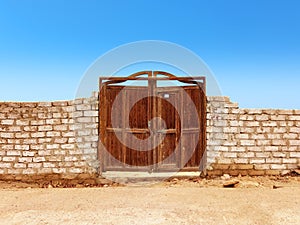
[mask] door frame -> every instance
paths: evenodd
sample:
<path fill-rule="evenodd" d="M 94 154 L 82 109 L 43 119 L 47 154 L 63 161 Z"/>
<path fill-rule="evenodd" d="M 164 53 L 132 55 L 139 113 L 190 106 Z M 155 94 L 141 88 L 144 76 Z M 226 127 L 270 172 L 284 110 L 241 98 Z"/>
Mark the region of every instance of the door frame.
<path fill-rule="evenodd" d="M 157 84 L 158 81 L 178 81 L 182 83 L 191 84 L 196 84 L 199 90 L 203 92 L 205 97 L 204 102 L 204 112 L 198 112 L 198 116 L 200 116 L 200 113 L 205 113 L 205 119 L 202 120 L 202 126 L 203 130 L 201 131 L 204 136 L 201 144 L 205 150 L 206 148 L 206 85 L 206 81 L 205 77 L 201 76 L 187 77 L 182 77 L 176 76 L 170 73 L 162 71 L 142 71 L 133 74 L 127 77 L 99 77 L 99 130 L 98 153 L 98 158 L 100 162 L 99 173 L 101 173 L 106 170 L 105 165 L 105 157 L 102 142 L 106 143 L 106 121 L 107 117 L 106 112 L 106 108 L 104 96 L 102 96 L 101 91 L 104 86 L 113 84 L 117 85 L 127 81 L 135 80 L 148 81 L 148 96 L 155 96 L 158 89 Z M 148 118 L 152 118 L 157 109 L 157 103 L 155 99 L 148 101 Z M 199 170 L 199 167 L 190 167 L 188 168 L 183 168 L 183 170 Z M 202 156 L 202 160 L 206 161 L 206 151 L 204 151 Z M 167 90 L 168 90 L 168 87 L 163 87 Z M 180 165 L 182 160 L 180 159 Z M 124 169 L 128 171 L 128 168 Z M 154 155 L 153 157 L 158 157 Z"/>

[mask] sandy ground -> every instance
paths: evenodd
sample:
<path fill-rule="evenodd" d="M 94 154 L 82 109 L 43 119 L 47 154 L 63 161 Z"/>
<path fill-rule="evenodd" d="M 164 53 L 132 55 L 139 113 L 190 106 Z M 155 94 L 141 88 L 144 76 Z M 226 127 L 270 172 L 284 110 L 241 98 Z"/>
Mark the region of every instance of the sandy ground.
<path fill-rule="evenodd" d="M 140 184 L 118 187 L 76 188 L 34 188 L 29 186 L 25 188 L 16 188 L 14 184 L 6 186 L 2 182 L 0 192 L 0 224 L 121 224 L 296 224 L 300 224 L 300 182 L 299 178 L 239 178 L 240 184 L 235 188 L 223 188 L 224 179 L 215 179 L 211 180 L 201 179 L 187 181 L 175 179 L 171 181 L 152 185 Z"/>

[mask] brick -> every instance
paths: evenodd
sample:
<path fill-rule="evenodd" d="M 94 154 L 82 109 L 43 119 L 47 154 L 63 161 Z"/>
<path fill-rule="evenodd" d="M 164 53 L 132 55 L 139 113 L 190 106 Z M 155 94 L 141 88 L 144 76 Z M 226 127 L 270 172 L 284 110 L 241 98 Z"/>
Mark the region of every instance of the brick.
<path fill-rule="evenodd" d="M 31 151 L 23 151 L 22 154 L 22 156 L 24 156 L 27 157 L 25 156 L 32 157 L 35 155 L 35 152 Z"/>
<path fill-rule="evenodd" d="M 255 155 L 257 158 L 267 158 L 271 156 L 271 153 L 269 152 L 256 152 Z"/>
<path fill-rule="evenodd" d="M 43 162 L 43 167 L 46 168 L 52 168 L 56 167 L 56 164 L 55 163 Z"/>
<path fill-rule="evenodd" d="M 290 127 L 289 130 L 290 133 L 295 133 L 299 134 L 300 132 L 300 127 Z"/>
<path fill-rule="evenodd" d="M 39 126 L 38 129 L 38 131 L 52 131 L 53 129 L 52 125 L 42 125 L 44 126 Z"/>
<path fill-rule="evenodd" d="M 282 163 L 282 159 L 280 158 L 267 158 L 266 161 L 266 163 L 272 163 L 281 164 Z"/>
<path fill-rule="evenodd" d="M 59 131 L 67 131 L 69 127 L 67 126 L 69 125 L 55 125 L 54 128 L 54 130 Z"/>
<path fill-rule="evenodd" d="M 61 132 L 59 131 L 48 131 L 47 133 L 46 131 L 46 136 L 49 137 L 60 137 L 61 136 Z"/>
<path fill-rule="evenodd" d="M 33 160 L 33 162 L 45 162 L 45 160 L 46 162 L 45 157 L 34 157 Z"/>
<path fill-rule="evenodd" d="M 246 158 L 235 158 L 237 159 L 233 159 L 234 163 L 239 164 L 248 164 L 249 162 L 250 161 Z"/>
<path fill-rule="evenodd" d="M 26 166 L 28 166 L 28 168 L 41 168 L 42 167 L 42 163 L 30 163 Z"/>
<path fill-rule="evenodd" d="M 30 125 L 35 126 L 45 125 L 45 120 L 32 120 L 31 122 L 30 120 Z"/>
<path fill-rule="evenodd" d="M 60 146 L 62 147 L 61 148 L 65 150 L 66 149 L 74 149 L 75 147 L 75 145 L 73 144 L 64 144 Z"/>
<path fill-rule="evenodd" d="M 14 148 L 14 146 L 12 145 L 0 145 L 0 149 L 3 150 L 13 150 Z"/>
<path fill-rule="evenodd" d="M 282 161 L 282 163 L 287 164 L 297 164 L 298 163 L 298 159 L 296 158 L 283 158 Z"/>
<path fill-rule="evenodd" d="M 1 162 L 0 163 L 0 168 L 11 168 L 11 163 Z"/>
<path fill-rule="evenodd" d="M 272 169 L 273 170 L 266 170 L 266 175 L 276 176 L 281 174 L 281 171 L 280 170 L 276 170 Z"/>
<path fill-rule="evenodd" d="M 289 153 L 290 157 L 300 158 L 300 152 L 291 152 Z"/>
<path fill-rule="evenodd" d="M 8 129 L 9 132 L 21 132 L 21 127 L 17 126 L 9 126 Z"/>
<path fill-rule="evenodd" d="M 37 132 L 35 133 L 31 133 L 31 137 L 34 138 L 38 138 L 45 137 L 45 132 Z"/>
<path fill-rule="evenodd" d="M 263 127 L 273 127 L 277 126 L 277 123 L 274 121 L 263 121 L 262 124 Z"/>
<path fill-rule="evenodd" d="M 286 169 L 286 165 L 282 164 L 272 164 L 271 163 L 270 168 L 276 170 L 281 170 Z"/>
<path fill-rule="evenodd" d="M 14 133 L 0 133 L 0 137 L 3 138 L 14 138 Z"/>
<path fill-rule="evenodd" d="M 18 160 L 19 163 L 28 163 L 32 162 L 32 158 L 28 157 L 19 157 Z"/>
<path fill-rule="evenodd" d="M 60 124 L 61 120 L 59 119 L 46 119 L 46 124 L 49 125 L 53 125 Z"/>
<path fill-rule="evenodd" d="M 80 111 L 84 111 L 91 110 L 91 105 L 77 105 L 76 108 L 76 110 Z"/>
<path fill-rule="evenodd" d="M 266 171 L 264 170 L 249 170 L 248 173 L 248 175 L 253 176 L 261 176 L 265 175 Z"/>
<path fill-rule="evenodd" d="M 3 125 L 13 125 L 14 124 L 14 120 L 11 119 L 7 120 L 9 119 L 5 120 L 2 120 L 1 123 Z"/>
<path fill-rule="evenodd" d="M 298 134 L 292 133 L 285 133 L 284 135 L 283 133 L 283 138 L 286 139 L 296 139 L 298 136 Z"/>
<path fill-rule="evenodd" d="M 21 156 L 21 152 L 19 151 L 7 151 L 6 154 L 8 156 Z"/>
<path fill-rule="evenodd" d="M 93 120 L 89 117 L 79 117 L 76 119 L 78 123 L 91 123 L 92 121 Z"/>
<path fill-rule="evenodd" d="M 289 120 L 300 120 L 300 115 L 296 115 L 298 116 L 289 116 Z"/>
<path fill-rule="evenodd" d="M 267 161 L 266 160 L 262 158 L 261 159 L 257 159 L 253 158 L 255 159 L 250 159 L 250 164 L 263 164 Z"/>
<path fill-rule="evenodd" d="M 231 152 L 224 152 L 223 155 L 224 158 L 236 158 L 237 157 L 237 153 Z M 92 150 L 94 151 L 90 153 L 94 153 L 95 150 Z"/>
<path fill-rule="evenodd" d="M 32 144 L 31 146 L 30 144 L 30 149 L 33 150 L 43 150 L 44 149 L 44 145 L 40 144 L 36 145 L 37 144 Z"/>
<path fill-rule="evenodd" d="M 240 158 L 251 158 L 255 156 L 254 152 L 248 152 L 246 153 L 239 153 L 238 156 Z"/>
<path fill-rule="evenodd" d="M 286 120 L 286 116 L 284 115 L 271 115 L 270 119 L 273 121 L 282 121 Z"/>
<path fill-rule="evenodd" d="M 240 144 L 243 146 L 254 146 L 255 144 L 255 140 L 240 140 Z"/>
<path fill-rule="evenodd" d="M 29 138 L 30 137 L 30 133 L 16 133 L 15 136 L 15 138 L 26 139 L 24 138 Z"/>
<path fill-rule="evenodd" d="M 264 114 L 262 115 L 256 115 L 255 118 L 257 121 L 265 121 L 269 120 L 269 115 Z"/>
<path fill-rule="evenodd" d="M 71 173 L 81 173 L 84 171 L 80 168 L 70 168 L 67 170 Z"/>
<path fill-rule="evenodd" d="M 286 157 L 286 153 L 284 152 L 274 152 L 272 153 L 273 157 L 277 158 L 281 157 L 279 158 L 283 158 Z"/>
<path fill-rule="evenodd" d="M 99 112 L 97 111 L 84 111 L 83 116 L 86 117 L 95 117 L 99 116 Z"/>
<path fill-rule="evenodd" d="M 12 162 L 16 161 L 16 157 L 3 157 L 2 160 L 4 162 Z"/>
<path fill-rule="evenodd" d="M 59 149 L 59 144 L 47 144 L 46 147 L 48 149 Z"/>
<path fill-rule="evenodd" d="M 287 144 L 287 141 L 285 140 L 273 140 L 271 141 L 272 145 L 277 146 L 275 145 L 282 146 Z"/>
<path fill-rule="evenodd" d="M 254 164 L 254 169 L 257 170 L 266 170 L 270 169 L 270 164 L 256 164 L 255 166 Z"/>
<path fill-rule="evenodd" d="M 24 150 L 22 151 L 26 150 L 29 150 L 29 145 L 15 145 L 15 149 L 18 150 Z"/>
<path fill-rule="evenodd" d="M 290 140 L 288 141 L 291 146 L 299 146 L 300 144 L 300 140 Z"/>
<path fill-rule="evenodd" d="M 61 174 L 65 174 L 66 173 L 66 169 L 64 168 L 53 168 L 53 173 Z"/>
<path fill-rule="evenodd" d="M 12 166 L 14 166 L 14 168 L 21 168 L 19 169 L 23 168 L 26 168 L 26 164 L 22 163 L 16 163 Z"/>

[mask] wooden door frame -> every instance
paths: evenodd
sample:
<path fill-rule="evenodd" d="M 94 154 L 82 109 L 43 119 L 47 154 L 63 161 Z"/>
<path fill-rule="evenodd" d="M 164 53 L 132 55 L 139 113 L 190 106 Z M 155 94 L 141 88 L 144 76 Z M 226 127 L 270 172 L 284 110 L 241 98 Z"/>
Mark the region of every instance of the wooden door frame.
<path fill-rule="evenodd" d="M 162 71 L 142 71 L 133 74 L 127 77 L 99 77 L 99 130 L 98 153 L 97 155 L 100 162 L 100 166 L 98 171 L 100 174 L 103 172 L 104 164 L 104 157 L 102 148 L 101 139 L 106 143 L 106 138 L 105 134 L 106 124 L 105 120 L 107 119 L 106 110 L 105 106 L 104 101 L 100 92 L 104 90 L 103 87 L 107 85 L 114 84 L 120 84 L 127 81 L 135 80 L 148 81 L 148 96 L 154 96 L 157 88 L 157 81 L 177 81 L 188 84 L 196 84 L 201 91 L 204 92 L 204 96 L 206 96 L 206 78 L 203 76 L 186 77 L 182 77 L 176 76 L 170 73 Z M 155 97 L 154 100 L 148 102 L 148 118 L 151 118 L 156 109 Z M 205 130 L 205 144 L 204 148 L 206 148 L 206 118 L 203 125 Z M 202 159 L 206 161 L 206 152 L 205 150 Z M 205 115 L 206 113 L 206 100 L 205 102 Z M 200 114 L 199 109 L 197 114 Z M 155 130 L 155 127 L 151 128 Z M 152 125 L 155 126 L 155 124 Z"/>

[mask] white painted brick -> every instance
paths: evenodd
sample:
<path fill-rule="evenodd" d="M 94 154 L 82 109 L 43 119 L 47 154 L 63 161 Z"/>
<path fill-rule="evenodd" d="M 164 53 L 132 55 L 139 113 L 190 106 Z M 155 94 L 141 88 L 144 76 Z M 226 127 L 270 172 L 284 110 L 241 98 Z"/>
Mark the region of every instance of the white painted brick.
<path fill-rule="evenodd" d="M 237 153 L 231 152 L 224 152 L 223 155 L 224 158 L 237 158 Z M 95 149 L 94 151 L 91 153 L 95 153 Z"/>
<path fill-rule="evenodd" d="M 39 126 L 38 129 L 38 131 L 52 131 L 53 129 L 52 125 L 42 125 L 44 126 Z"/>
<path fill-rule="evenodd" d="M 3 150 L 13 150 L 14 148 L 14 146 L 12 145 L 0 145 L 0 149 Z"/>
<path fill-rule="evenodd" d="M 34 138 L 38 138 L 45 137 L 45 132 L 37 132 L 35 133 L 31 133 L 31 137 Z"/>
<path fill-rule="evenodd" d="M 265 146 L 264 149 L 266 151 L 278 151 L 279 149 L 279 147 L 277 146 Z"/>
<path fill-rule="evenodd" d="M 25 139 L 26 138 L 30 138 L 30 133 L 16 133 L 15 136 L 15 138 Z"/>
<path fill-rule="evenodd" d="M 53 168 L 52 172 L 53 170 L 53 173 L 63 174 L 66 173 L 66 168 Z"/>
<path fill-rule="evenodd" d="M 18 150 L 29 150 L 29 145 L 15 145 L 15 149 Z"/>
<path fill-rule="evenodd" d="M 19 163 L 28 163 L 32 162 L 32 158 L 28 157 L 19 157 L 18 160 Z"/>
<path fill-rule="evenodd" d="M 273 127 L 277 126 L 277 123 L 274 121 L 265 121 L 261 122 L 262 124 L 262 126 L 267 127 Z"/>
<path fill-rule="evenodd" d="M 55 125 L 54 128 L 54 130 L 59 131 L 67 131 L 69 127 L 67 126 L 69 125 Z"/>
<path fill-rule="evenodd" d="M 62 132 L 62 137 L 74 137 L 74 132 Z"/>
<path fill-rule="evenodd" d="M 282 158 L 266 158 L 266 163 L 272 163 L 281 164 L 282 162 Z"/>
<path fill-rule="evenodd" d="M 284 115 L 271 115 L 270 118 L 272 121 L 282 121 L 286 120 L 286 116 Z"/>
<path fill-rule="evenodd" d="M 278 127 L 280 128 L 275 127 L 273 131 L 275 133 L 286 133 L 287 131 L 286 127 Z"/>
<path fill-rule="evenodd" d="M 9 132 L 21 132 L 21 127 L 17 126 L 9 126 L 8 129 Z"/>
<path fill-rule="evenodd" d="M 299 134 L 300 132 L 300 127 L 290 127 L 289 130 L 289 132 L 294 133 L 295 133 Z"/>
<path fill-rule="evenodd" d="M 239 164 L 248 164 L 249 163 L 249 159 L 245 158 L 237 158 L 233 159 L 234 163 Z"/>
<path fill-rule="evenodd" d="M 83 169 L 79 168 L 70 168 L 68 169 L 70 173 L 82 173 L 83 171 Z"/>
<path fill-rule="evenodd" d="M 34 145 L 30 145 L 30 149 L 33 150 L 43 150 L 44 149 L 44 145 L 40 144 L 41 145 L 37 145 L 33 144 Z"/>
<path fill-rule="evenodd" d="M 2 160 L 4 162 L 12 162 L 16 161 L 16 157 L 3 157 Z"/>
<path fill-rule="evenodd" d="M 255 118 L 257 121 L 265 121 L 269 120 L 269 115 L 263 114 L 261 115 L 256 115 Z"/>
<path fill-rule="evenodd" d="M 76 119 L 78 123 L 91 123 L 92 121 L 93 120 L 89 117 L 80 117 Z"/>
<path fill-rule="evenodd" d="M 300 144 L 300 140 L 290 140 L 288 141 L 291 146 L 299 146 Z"/>
<path fill-rule="evenodd" d="M 278 157 L 282 158 L 286 157 L 286 153 L 284 152 L 274 152 L 272 153 L 273 157 L 277 158 L 275 157 Z"/>
<path fill-rule="evenodd" d="M 14 138 L 14 133 L 2 133 L 1 131 L 0 136 L 2 138 L 8 138 L 6 139 L 10 138 Z"/>
<path fill-rule="evenodd" d="M 8 156 L 21 156 L 21 152 L 19 151 L 7 151 L 6 154 Z"/>
<path fill-rule="evenodd" d="M 98 111 L 84 111 L 84 117 L 95 117 L 99 116 L 99 115 Z"/>
<path fill-rule="evenodd" d="M 276 170 L 281 170 L 286 169 L 286 165 L 282 164 L 272 164 L 271 163 L 270 168 Z"/>
<path fill-rule="evenodd" d="M 45 157 L 34 157 L 33 160 L 33 162 L 45 162 L 45 160 L 46 162 Z"/>
<path fill-rule="evenodd" d="M 298 159 L 296 158 L 283 158 L 282 161 L 283 163 L 288 164 L 297 164 L 298 163 Z"/>
<path fill-rule="evenodd" d="M 271 145 L 271 140 L 256 140 L 256 144 L 259 146 L 264 146 Z"/>
<path fill-rule="evenodd" d="M 46 147 L 46 149 L 50 150 L 51 149 L 59 149 L 60 145 L 58 144 L 47 144 Z"/>
<path fill-rule="evenodd" d="M 263 164 L 267 161 L 266 160 L 262 158 L 258 159 L 253 158 L 255 159 L 250 159 L 250 164 Z"/>
<path fill-rule="evenodd" d="M 46 168 L 52 168 L 56 167 L 56 164 L 55 163 L 43 162 L 43 167 Z"/>
<path fill-rule="evenodd" d="M 0 163 L 0 168 L 11 168 L 11 163 L 1 162 Z"/>
<path fill-rule="evenodd" d="M 60 146 L 62 147 L 61 148 L 65 150 L 66 149 L 74 149 L 75 147 L 75 145 L 73 144 L 64 144 Z"/>
<path fill-rule="evenodd" d="M 15 163 L 14 166 L 14 168 L 18 168 L 23 169 L 21 168 L 26 168 L 26 164 L 22 163 Z"/>
<path fill-rule="evenodd" d="M 260 158 L 267 158 L 271 156 L 271 153 L 269 152 L 256 152 L 255 155 L 255 157 Z"/>
<path fill-rule="evenodd" d="M 240 144 L 243 146 L 254 146 L 255 144 L 255 140 L 240 140 Z"/>
<path fill-rule="evenodd" d="M 42 167 L 42 163 L 28 163 L 28 168 L 41 168 Z"/>
<path fill-rule="evenodd" d="M 22 155 L 26 157 L 26 156 L 29 157 L 33 157 L 35 154 L 35 152 L 31 151 L 24 151 L 23 150 Z"/>
<path fill-rule="evenodd" d="M 298 134 L 294 133 L 285 133 L 284 135 L 283 133 L 283 138 L 286 139 L 296 139 L 298 136 Z"/>
<path fill-rule="evenodd" d="M 296 115 L 298 116 L 289 116 L 289 120 L 300 120 L 300 115 Z"/>
<path fill-rule="evenodd" d="M 290 157 L 300 158 L 300 152 L 291 152 L 289 153 Z"/>
<path fill-rule="evenodd" d="M 252 158 L 256 155 L 255 154 L 254 152 L 248 152 L 244 153 L 239 153 L 238 156 L 240 158 Z"/>
<path fill-rule="evenodd" d="M 77 105 L 76 108 L 76 110 L 81 111 L 91 110 L 91 105 Z"/>
<path fill-rule="evenodd" d="M 37 139 L 25 139 L 24 141 L 23 139 L 23 144 L 29 145 L 30 144 L 37 144 Z"/>
<path fill-rule="evenodd" d="M 14 120 L 8 119 L 4 120 L 1 120 L 1 124 L 4 125 L 13 125 L 14 124 Z"/>

